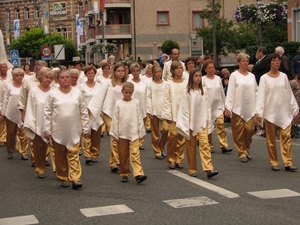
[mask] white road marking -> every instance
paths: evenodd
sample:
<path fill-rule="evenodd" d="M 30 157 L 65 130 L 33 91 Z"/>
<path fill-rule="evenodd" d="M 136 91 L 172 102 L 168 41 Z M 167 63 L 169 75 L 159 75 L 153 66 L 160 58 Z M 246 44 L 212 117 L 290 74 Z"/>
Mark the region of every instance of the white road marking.
<path fill-rule="evenodd" d="M 129 213 L 134 212 L 134 211 L 125 205 L 123 204 L 119 205 L 116 205 L 99 207 L 89 208 L 80 209 L 81 213 L 87 217 L 101 216 L 118 214 L 125 213 Z"/>
<path fill-rule="evenodd" d="M 28 225 L 39 224 L 39 222 L 35 216 L 33 215 L 28 215 L 26 216 L 22 216 L 14 217 L 4 218 L 0 219 L 0 225 Z"/>
<path fill-rule="evenodd" d="M 262 191 L 250 192 L 246 192 L 249 194 L 257 197 L 263 199 L 271 199 L 278 198 L 291 197 L 300 196 L 300 193 L 295 192 L 288 189 L 278 189 L 276 190 L 268 190 Z"/>
<path fill-rule="evenodd" d="M 205 196 L 199 196 L 201 197 L 196 197 L 180 199 L 164 200 L 163 202 L 167 203 L 168 204 L 174 208 L 180 208 L 191 207 L 208 205 L 219 204 L 219 203 L 213 200 L 208 198 Z"/>
<path fill-rule="evenodd" d="M 240 197 L 240 195 L 222 188 L 204 181 L 200 180 L 199 178 L 195 178 L 181 172 L 174 170 L 167 171 L 174 175 L 184 179 L 197 185 L 207 189 L 211 191 L 215 192 L 228 198 L 236 198 Z"/>

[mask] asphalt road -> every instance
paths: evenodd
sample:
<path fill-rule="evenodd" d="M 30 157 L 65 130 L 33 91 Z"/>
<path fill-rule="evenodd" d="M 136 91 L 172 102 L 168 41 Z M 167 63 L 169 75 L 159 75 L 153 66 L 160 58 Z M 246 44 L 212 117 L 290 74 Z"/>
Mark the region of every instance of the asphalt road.
<path fill-rule="evenodd" d="M 214 132 L 215 153 L 213 153 L 213 165 L 220 174 L 210 179 L 206 179 L 206 173 L 201 172 L 201 165 L 198 159 L 198 178 L 188 176 L 187 164 L 184 160 L 184 169 L 169 170 L 167 161 L 155 159 L 150 143 L 150 134 L 146 135 L 145 150 L 141 151 L 141 160 L 145 173 L 149 178 L 143 183 L 137 184 L 131 175 L 128 183 L 121 183 L 119 175 L 111 173 L 108 162 L 110 150 L 108 136 L 102 138 L 100 158 L 96 164 L 85 165 L 83 155 L 81 159 L 83 170 L 82 177 L 83 189 L 73 191 L 71 187 L 62 189 L 51 167 L 47 167 L 46 179 L 38 179 L 36 174 L 29 161 L 23 161 L 16 151 L 12 160 L 7 160 L 6 147 L 0 148 L 0 225 L 5 224 L 40 224 L 44 225 L 53 224 L 78 225 L 105 224 L 141 224 L 145 225 L 160 224 L 247 224 L 251 225 L 266 224 L 300 224 L 300 188 L 299 183 L 300 167 L 300 139 L 293 139 L 293 153 L 294 165 L 299 167 L 299 172 L 285 172 L 279 153 L 280 167 L 280 172 L 272 171 L 268 163 L 265 138 L 254 136 L 250 151 L 253 159 L 247 163 L 240 163 L 235 148 L 232 153 L 222 154 L 217 145 L 216 137 Z M 231 132 L 231 127 L 226 128 L 230 146 L 233 147 Z"/>

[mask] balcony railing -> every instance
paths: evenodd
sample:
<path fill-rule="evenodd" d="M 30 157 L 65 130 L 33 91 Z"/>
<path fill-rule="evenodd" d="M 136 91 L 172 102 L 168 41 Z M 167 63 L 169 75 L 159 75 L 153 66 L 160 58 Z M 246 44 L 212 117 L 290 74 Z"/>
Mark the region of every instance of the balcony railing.
<path fill-rule="evenodd" d="M 107 35 L 131 35 L 131 25 L 129 24 L 118 24 L 114 25 L 108 25 L 104 26 L 104 34 Z M 96 35 L 102 35 L 102 28 L 101 26 L 97 26 L 96 29 Z"/>
<path fill-rule="evenodd" d="M 131 0 L 105 0 L 106 5 L 107 4 L 111 4 L 124 3 L 131 3 Z"/>
<path fill-rule="evenodd" d="M 86 34 L 87 36 L 87 40 L 90 39 L 95 39 L 95 29 L 89 29 Z"/>
<path fill-rule="evenodd" d="M 79 11 L 79 14 L 80 18 L 85 18 L 85 13 L 86 13 L 85 9 L 83 9 Z"/>

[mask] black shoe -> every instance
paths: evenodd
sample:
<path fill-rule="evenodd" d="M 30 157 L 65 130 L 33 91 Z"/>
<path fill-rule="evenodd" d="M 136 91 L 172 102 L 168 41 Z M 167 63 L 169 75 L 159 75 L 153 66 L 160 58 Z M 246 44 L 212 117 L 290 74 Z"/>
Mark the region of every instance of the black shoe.
<path fill-rule="evenodd" d="M 33 161 L 31 164 L 31 167 L 35 167 L 35 163 Z"/>
<path fill-rule="evenodd" d="M 61 184 L 62 188 L 63 186 L 64 188 L 69 186 L 69 185 L 68 181 L 62 181 Z"/>
<path fill-rule="evenodd" d="M 287 171 L 294 172 L 298 169 L 294 166 L 292 165 L 290 166 L 286 166 L 285 169 Z"/>
<path fill-rule="evenodd" d="M 271 166 L 271 169 L 274 171 L 280 171 L 279 167 L 277 166 Z"/>
<path fill-rule="evenodd" d="M 207 173 L 207 178 L 211 178 L 219 173 L 217 172 L 219 171 L 210 171 L 208 172 Z"/>
<path fill-rule="evenodd" d="M 221 148 L 222 152 L 223 153 L 227 153 L 232 151 L 234 149 L 228 148 Z"/>
<path fill-rule="evenodd" d="M 111 167 L 111 172 L 116 173 L 118 173 L 119 169 L 119 167 L 117 166 L 113 166 L 115 167 Z"/>
<path fill-rule="evenodd" d="M 161 155 L 159 156 L 155 156 L 156 159 L 163 160 L 165 158 Z"/>
<path fill-rule="evenodd" d="M 85 163 L 88 164 L 92 162 L 92 159 L 90 158 L 86 158 Z"/>
<path fill-rule="evenodd" d="M 151 133 L 151 130 L 149 129 L 146 130 L 147 133 Z"/>
<path fill-rule="evenodd" d="M 45 166 L 50 166 L 50 163 L 47 161 L 45 161 Z"/>
<path fill-rule="evenodd" d="M 72 185 L 72 189 L 77 189 L 82 188 L 82 183 L 78 182 L 73 182 Z"/>
<path fill-rule="evenodd" d="M 146 149 L 142 146 L 138 148 L 140 149 L 138 150 L 142 150 Z"/>
<path fill-rule="evenodd" d="M 123 183 L 128 182 L 128 176 L 122 176 L 121 178 L 121 182 L 125 182 Z"/>
<path fill-rule="evenodd" d="M 92 161 L 92 163 L 97 163 L 97 159 L 95 158 L 91 159 Z"/>
<path fill-rule="evenodd" d="M 12 152 L 8 152 L 8 159 L 12 159 L 13 157 L 13 153 Z"/>
<path fill-rule="evenodd" d="M 147 176 L 145 175 L 140 175 L 136 177 L 135 178 L 137 183 L 140 183 L 146 180 L 147 178 Z"/>

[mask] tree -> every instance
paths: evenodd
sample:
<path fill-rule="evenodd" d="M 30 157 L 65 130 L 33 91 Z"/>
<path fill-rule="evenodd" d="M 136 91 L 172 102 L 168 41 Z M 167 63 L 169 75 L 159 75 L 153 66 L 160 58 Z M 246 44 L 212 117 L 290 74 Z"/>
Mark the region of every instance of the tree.
<path fill-rule="evenodd" d="M 170 55 L 172 50 L 173 49 L 175 48 L 180 49 L 179 46 L 179 44 L 175 41 L 174 41 L 171 39 L 169 40 L 164 41 L 161 47 L 161 50 L 162 52 L 167 54 Z"/>
<path fill-rule="evenodd" d="M 27 31 L 20 35 L 19 39 L 14 39 L 11 44 L 9 50 L 18 50 L 20 57 L 30 57 L 36 59 L 36 60 L 41 59 L 41 50 L 43 46 L 50 46 L 50 42 L 52 47 L 52 53 L 53 51 L 53 46 L 57 44 L 65 44 L 65 54 L 66 58 L 65 61 L 72 61 L 73 56 L 78 56 L 79 54 L 73 41 L 67 39 L 59 34 L 53 34 L 49 35 L 45 35 L 42 28 L 32 28 L 31 30 Z"/>

